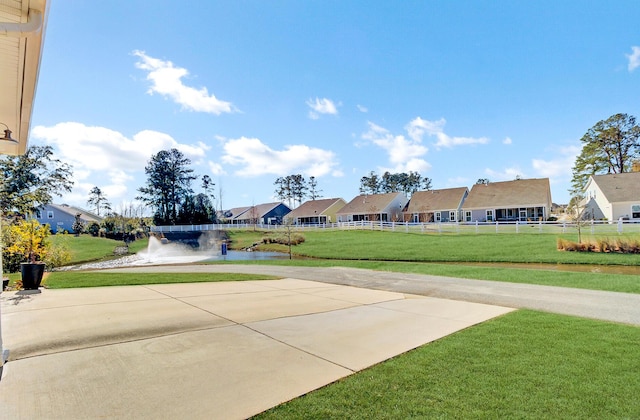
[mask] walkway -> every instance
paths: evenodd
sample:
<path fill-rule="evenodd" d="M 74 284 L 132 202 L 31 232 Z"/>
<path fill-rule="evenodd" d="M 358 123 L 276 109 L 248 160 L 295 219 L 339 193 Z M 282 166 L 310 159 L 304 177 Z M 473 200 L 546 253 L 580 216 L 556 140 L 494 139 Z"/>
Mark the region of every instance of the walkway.
<path fill-rule="evenodd" d="M 411 295 L 290 278 L 279 280 L 180 284 L 8 292 L 1 294 L 4 345 L 12 351 L 0 381 L 0 418 L 29 419 L 148 418 L 231 419 L 246 418 L 406 351 L 512 310 L 504 307 Z M 214 266 L 145 268 L 158 271 L 217 270 Z"/>

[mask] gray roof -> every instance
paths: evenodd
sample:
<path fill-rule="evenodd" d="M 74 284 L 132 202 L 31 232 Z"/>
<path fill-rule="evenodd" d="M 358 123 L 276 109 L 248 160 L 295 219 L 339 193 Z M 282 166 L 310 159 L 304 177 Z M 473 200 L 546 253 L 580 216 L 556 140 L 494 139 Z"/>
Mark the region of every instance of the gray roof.
<path fill-rule="evenodd" d="M 397 193 L 391 193 L 367 195 L 360 195 L 356 197 L 339 210 L 336 214 L 369 214 L 378 213 L 388 207 L 399 195 L 403 195 L 403 193 L 399 192 Z"/>
<path fill-rule="evenodd" d="M 633 201 L 640 201 L 640 172 L 630 172 L 628 173 L 615 174 L 595 175 L 592 176 L 593 180 L 598 186 L 606 198 L 611 203 Z"/>
<path fill-rule="evenodd" d="M 287 215 L 288 218 L 305 217 L 311 217 L 324 214 L 329 208 L 339 202 L 341 202 L 343 205 L 347 203 L 341 198 L 330 198 L 328 199 L 310 200 L 304 203 L 292 211 Z"/>
<path fill-rule="evenodd" d="M 457 209 L 461 204 L 466 192 L 468 191 L 467 187 L 459 187 L 454 188 L 424 191 L 420 191 L 413 193 L 406 209 L 405 212 L 410 213 L 428 213 L 436 211 Z"/>
<path fill-rule="evenodd" d="M 466 209 L 502 208 L 519 207 L 551 206 L 552 203 L 551 198 L 549 178 L 540 178 L 538 179 L 522 179 L 510 181 L 498 182 L 491 182 L 487 184 L 474 184 L 462 207 Z"/>
<path fill-rule="evenodd" d="M 80 214 L 83 221 L 101 223 L 104 217 L 99 216 L 92 212 L 83 209 L 78 207 L 72 206 L 65 204 L 49 204 L 44 207 L 46 208 L 47 206 L 51 208 L 68 214 L 74 217 L 78 214 Z"/>
<path fill-rule="evenodd" d="M 262 218 L 268 213 L 275 208 L 281 205 L 285 206 L 288 210 L 288 206 L 287 206 L 280 202 L 273 203 L 265 203 L 250 207 L 244 212 L 237 217 L 234 217 L 234 220 L 251 220 L 255 218 Z"/>

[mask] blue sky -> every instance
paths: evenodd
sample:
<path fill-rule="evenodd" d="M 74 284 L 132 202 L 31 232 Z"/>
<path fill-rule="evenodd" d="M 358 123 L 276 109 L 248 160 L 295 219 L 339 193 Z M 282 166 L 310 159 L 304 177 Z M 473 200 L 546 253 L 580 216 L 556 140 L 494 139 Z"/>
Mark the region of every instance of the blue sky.
<path fill-rule="evenodd" d="M 192 160 L 195 174 L 212 176 L 223 209 L 274 201 L 274 179 L 296 173 L 316 177 L 323 196 L 351 199 L 358 194 L 360 178 L 372 171 L 417 171 L 433 180 L 433 188 L 470 187 L 481 177 L 496 181 L 524 178 L 550 177 L 554 203 L 567 203 L 572 164 L 580 149 L 579 139 L 593 124 L 618 112 L 640 117 L 640 36 L 637 28 L 640 6 L 638 1 L 401 1 L 153 1 L 115 0 L 52 0 L 34 110 L 30 144 L 52 144 L 58 157 L 74 166 L 75 190 L 56 201 L 85 207 L 90 188 L 100 186 L 116 210 L 131 203 L 146 179 L 143 169 L 153 153 L 175 147 Z"/>

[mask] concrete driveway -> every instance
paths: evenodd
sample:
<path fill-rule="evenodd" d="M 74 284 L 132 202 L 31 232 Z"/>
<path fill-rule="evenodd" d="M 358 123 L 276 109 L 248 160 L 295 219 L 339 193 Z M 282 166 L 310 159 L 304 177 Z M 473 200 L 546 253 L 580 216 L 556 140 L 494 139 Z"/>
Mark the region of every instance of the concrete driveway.
<path fill-rule="evenodd" d="M 465 328 L 511 311 L 508 307 L 460 301 L 290 278 L 280 280 L 159 285 L 55 290 L 42 289 L 36 292 L 6 292 L 1 294 L 3 346 L 12 350 L 0 382 L 0 418 L 21 419 L 157 418 L 246 418 L 394 356 Z M 150 269 L 161 271 L 189 271 L 184 268 L 159 267 Z"/>

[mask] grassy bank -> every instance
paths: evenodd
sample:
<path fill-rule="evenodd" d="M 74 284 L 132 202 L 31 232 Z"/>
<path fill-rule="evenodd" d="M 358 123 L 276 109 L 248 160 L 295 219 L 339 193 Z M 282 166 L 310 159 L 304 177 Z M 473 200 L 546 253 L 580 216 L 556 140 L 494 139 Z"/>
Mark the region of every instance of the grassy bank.
<path fill-rule="evenodd" d="M 261 419 L 338 418 L 363 419 L 433 418 L 635 418 L 640 417 L 640 400 L 636 397 L 640 384 L 640 328 L 530 311 L 518 311 L 449 336 L 351 376 L 268 411 L 257 417 Z"/>
<path fill-rule="evenodd" d="M 119 246 L 124 246 L 123 242 L 110 239 L 94 237 L 90 235 L 85 234 L 77 237 L 72 235 L 53 235 L 49 238 L 53 244 L 62 244 L 67 246 L 71 253 L 71 260 L 70 265 L 78 264 L 114 258 L 114 249 Z M 148 247 L 148 239 L 135 240 L 129 244 L 129 252 L 134 254 Z"/>
<path fill-rule="evenodd" d="M 303 232 L 305 242 L 292 248 L 295 255 L 326 259 L 402 261 L 427 262 L 502 262 L 625 265 L 640 265 L 640 255 L 631 255 L 596 253 L 581 253 L 557 251 L 557 238 L 562 237 L 571 240 L 577 240 L 576 234 L 537 234 L 533 233 L 475 234 L 423 234 L 358 230 L 311 230 Z M 229 231 L 233 246 L 260 242 L 262 237 L 276 234 L 272 231 L 268 232 L 240 231 Z M 286 246 L 272 244 L 268 249 L 286 251 Z"/>

